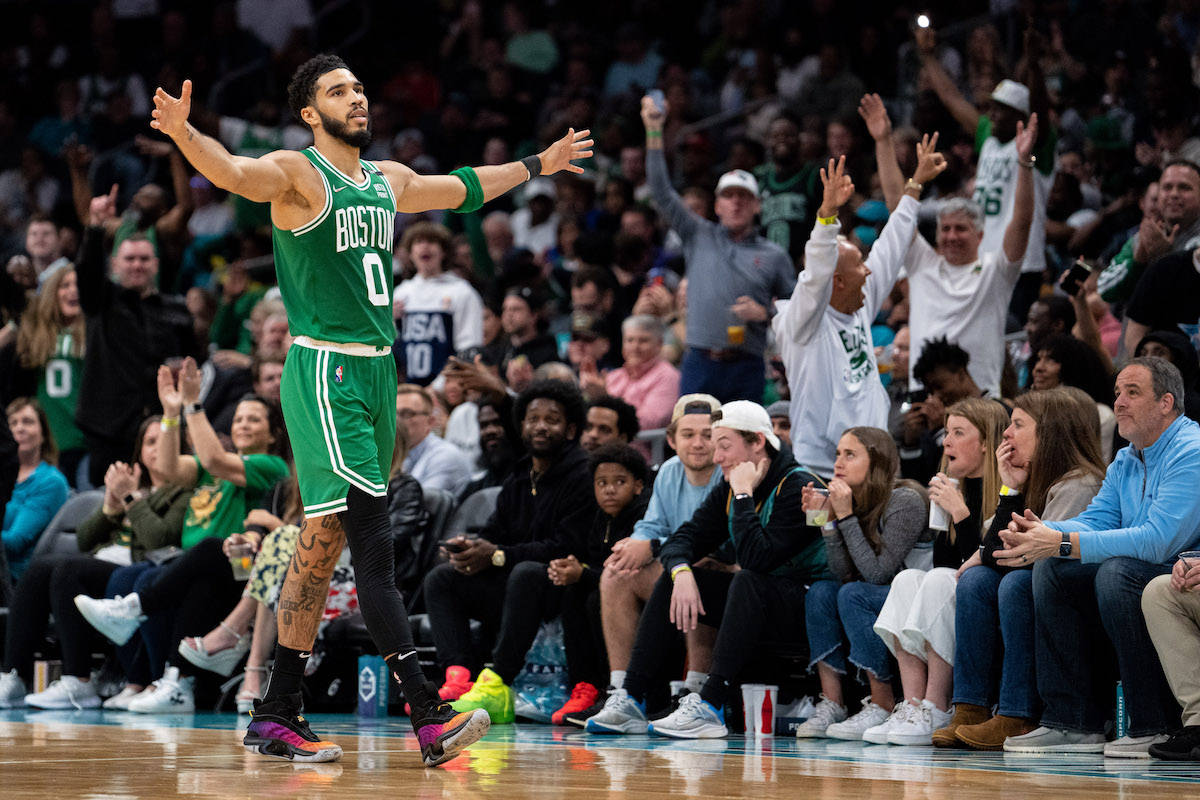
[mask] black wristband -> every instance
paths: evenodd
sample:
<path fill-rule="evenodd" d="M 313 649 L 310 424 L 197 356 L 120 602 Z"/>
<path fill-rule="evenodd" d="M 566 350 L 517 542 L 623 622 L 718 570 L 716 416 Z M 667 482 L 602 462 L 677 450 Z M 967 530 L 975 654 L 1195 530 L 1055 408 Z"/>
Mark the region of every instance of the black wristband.
<path fill-rule="evenodd" d="M 257 524 L 244 525 L 244 532 L 251 533 L 256 533 L 264 537 L 270 532 L 265 526 Z"/>
<path fill-rule="evenodd" d="M 526 168 L 529 175 L 529 180 L 542 175 L 542 167 L 539 155 L 533 155 L 520 159 L 520 163 Z"/>

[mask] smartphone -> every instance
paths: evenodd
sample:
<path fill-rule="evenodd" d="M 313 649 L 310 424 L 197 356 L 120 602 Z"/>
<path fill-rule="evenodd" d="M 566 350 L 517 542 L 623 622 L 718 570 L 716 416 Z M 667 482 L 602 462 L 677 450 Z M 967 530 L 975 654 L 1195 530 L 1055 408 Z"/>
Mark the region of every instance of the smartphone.
<path fill-rule="evenodd" d="M 466 548 L 466 543 L 457 541 L 458 536 L 447 539 L 438 541 L 439 546 L 446 549 L 449 553 L 462 553 Z M 472 540 L 479 537 L 471 534 L 461 534 L 462 538 Z"/>
<path fill-rule="evenodd" d="M 1063 276 L 1060 281 L 1060 286 L 1067 295 L 1071 297 L 1075 297 L 1083 284 L 1090 276 L 1094 269 L 1080 257 Z"/>
<path fill-rule="evenodd" d="M 661 113 L 665 112 L 665 95 L 663 91 L 658 89 L 650 89 L 647 93 L 656 106 L 657 110 Z"/>
<path fill-rule="evenodd" d="M 901 414 L 906 414 L 911 411 L 915 404 L 924 402 L 928 399 L 929 393 L 927 389 L 919 389 L 909 392 L 904 401 L 901 405 L 900 410 Z"/>

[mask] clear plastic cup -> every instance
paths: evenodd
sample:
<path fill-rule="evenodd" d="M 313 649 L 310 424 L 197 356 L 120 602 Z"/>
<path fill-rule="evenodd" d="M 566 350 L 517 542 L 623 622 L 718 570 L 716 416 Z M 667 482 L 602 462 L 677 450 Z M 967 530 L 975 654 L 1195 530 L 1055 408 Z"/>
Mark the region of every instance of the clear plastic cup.
<path fill-rule="evenodd" d="M 806 524 L 811 527 L 821 527 L 828 523 L 830 515 L 829 500 L 828 501 L 829 493 L 827 489 L 819 488 L 814 488 L 815 492 L 821 495 L 825 498 L 821 506 L 816 509 L 808 509 L 805 511 L 806 519 Z"/>
<path fill-rule="evenodd" d="M 232 545 L 230 549 L 229 560 L 235 581 L 247 581 L 250 575 L 255 551 L 250 543 Z"/>

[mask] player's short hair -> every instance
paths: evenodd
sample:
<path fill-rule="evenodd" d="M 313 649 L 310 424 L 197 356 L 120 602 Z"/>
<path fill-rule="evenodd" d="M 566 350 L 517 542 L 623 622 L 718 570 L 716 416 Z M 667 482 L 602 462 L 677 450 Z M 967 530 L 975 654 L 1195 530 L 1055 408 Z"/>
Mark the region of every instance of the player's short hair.
<path fill-rule="evenodd" d="M 579 388 L 556 380 L 546 380 L 533 383 L 518 395 L 514 403 L 513 418 L 517 430 L 521 431 L 528 406 L 535 399 L 548 399 L 556 402 L 562 407 L 568 424 L 575 427 L 574 441 L 578 441 L 584 425 L 584 402 Z"/>
<path fill-rule="evenodd" d="M 337 69 L 349 68 L 339 56 L 323 52 L 311 58 L 298 67 L 292 77 L 287 89 L 287 96 L 290 109 L 298 121 L 304 122 L 301 116 L 302 109 L 314 103 L 317 80 L 323 75 Z"/>
<path fill-rule="evenodd" d="M 617 464 L 629 471 L 635 480 L 645 483 L 648 472 L 647 464 L 643 455 L 635 449 L 626 444 L 608 444 L 597 449 L 589 459 L 589 467 L 593 478 L 600 464 L 611 463 Z"/>

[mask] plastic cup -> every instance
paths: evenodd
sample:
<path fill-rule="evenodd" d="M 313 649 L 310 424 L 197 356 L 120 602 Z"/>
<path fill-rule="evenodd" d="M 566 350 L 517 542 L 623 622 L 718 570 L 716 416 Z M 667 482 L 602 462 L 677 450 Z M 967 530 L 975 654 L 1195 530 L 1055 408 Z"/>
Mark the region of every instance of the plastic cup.
<path fill-rule="evenodd" d="M 235 581 L 249 580 L 254 556 L 253 546 L 249 544 L 237 544 L 230 547 L 229 560 Z"/>
<path fill-rule="evenodd" d="M 930 505 L 929 528 L 936 531 L 947 531 L 949 527 L 950 517 L 942 507 L 931 501 Z M 951 477 L 942 479 L 956 487 L 959 485 L 959 480 Z"/>
<path fill-rule="evenodd" d="M 808 509 L 805 511 L 806 519 L 806 525 L 813 527 L 821 527 L 828 523 L 830 514 L 828 497 L 829 493 L 827 489 L 815 488 L 814 491 L 825 498 L 820 508 L 814 509 Z"/>
<path fill-rule="evenodd" d="M 753 684 L 744 684 L 742 688 L 745 729 L 746 735 L 758 738 L 774 737 L 775 729 L 775 709 L 777 704 L 779 687 L 775 685 Z"/>
<path fill-rule="evenodd" d="M 745 342 L 745 325 L 727 325 L 727 341 L 732 346 L 742 346 Z"/>
<path fill-rule="evenodd" d="M 1200 550 L 1190 550 L 1181 552 L 1177 557 L 1184 562 L 1185 566 L 1189 569 L 1199 564 L 1200 564 Z"/>

